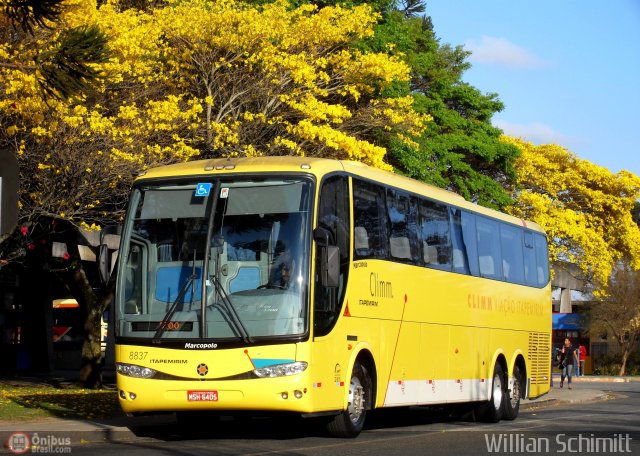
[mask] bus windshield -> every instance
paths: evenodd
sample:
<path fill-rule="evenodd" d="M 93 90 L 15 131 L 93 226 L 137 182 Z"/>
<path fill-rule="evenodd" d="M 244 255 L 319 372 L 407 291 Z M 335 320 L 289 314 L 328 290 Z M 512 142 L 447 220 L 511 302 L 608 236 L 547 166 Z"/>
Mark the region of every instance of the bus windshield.
<path fill-rule="evenodd" d="M 145 339 L 158 344 L 197 339 L 251 343 L 259 339 L 298 336 L 307 332 L 309 267 L 311 182 L 300 178 L 262 178 L 253 180 L 247 179 L 172 183 L 168 185 L 142 185 L 134 188 L 124 231 L 118 279 L 116 336 L 123 338 Z"/>

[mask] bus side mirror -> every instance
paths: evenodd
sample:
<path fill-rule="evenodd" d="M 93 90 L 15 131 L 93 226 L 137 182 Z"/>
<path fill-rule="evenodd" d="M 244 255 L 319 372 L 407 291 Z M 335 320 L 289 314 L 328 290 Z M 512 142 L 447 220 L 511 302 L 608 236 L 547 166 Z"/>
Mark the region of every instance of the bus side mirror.
<path fill-rule="evenodd" d="M 115 265 L 114 262 L 117 258 L 117 251 L 119 247 L 121 233 L 122 227 L 119 225 L 110 225 L 103 228 L 100 233 L 100 238 L 97 257 L 98 274 L 102 285 L 106 285 L 109 281 Z"/>
<path fill-rule="evenodd" d="M 98 269 L 100 281 L 103 286 L 106 285 L 109 280 L 111 274 L 110 265 L 110 257 L 108 247 L 106 244 L 100 244 L 98 248 L 99 249 L 97 258 L 98 264 Z"/>
<path fill-rule="evenodd" d="M 331 234 L 326 228 L 319 227 L 314 230 L 314 240 L 317 242 L 320 256 L 320 272 L 319 270 L 321 284 L 323 287 L 336 288 L 339 286 L 340 272 L 340 251 L 338 247 L 333 245 L 329 245 L 329 241 Z"/>

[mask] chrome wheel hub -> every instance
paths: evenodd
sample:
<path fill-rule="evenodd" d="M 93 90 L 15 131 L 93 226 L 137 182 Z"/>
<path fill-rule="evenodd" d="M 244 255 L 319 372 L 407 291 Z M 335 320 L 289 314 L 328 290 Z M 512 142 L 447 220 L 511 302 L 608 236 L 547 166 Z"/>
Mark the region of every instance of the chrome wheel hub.
<path fill-rule="evenodd" d="M 362 415 L 364 411 L 365 405 L 365 393 L 364 388 L 358 378 L 356 377 L 351 379 L 348 400 L 348 411 L 350 419 L 354 423 L 358 421 Z"/>
<path fill-rule="evenodd" d="M 502 402 L 503 389 L 502 388 L 502 380 L 499 375 L 494 375 L 493 384 L 493 404 L 495 409 L 498 410 Z"/>

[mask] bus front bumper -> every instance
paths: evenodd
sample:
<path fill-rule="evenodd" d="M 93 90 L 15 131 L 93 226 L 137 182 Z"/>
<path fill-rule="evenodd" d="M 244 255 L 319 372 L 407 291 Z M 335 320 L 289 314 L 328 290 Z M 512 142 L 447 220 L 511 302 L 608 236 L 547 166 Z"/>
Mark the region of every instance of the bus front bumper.
<path fill-rule="evenodd" d="M 308 383 L 304 374 L 281 377 L 244 380 L 208 381 L 192 380 L 160 380 L 136 378 L 117 374 L 118 395 L 120 404 L 125 413 L 189 411 L 201 410 L 218 411 L 285 411 L 303 413 L 313 412 L 311 398 L 312 388 Z"/>

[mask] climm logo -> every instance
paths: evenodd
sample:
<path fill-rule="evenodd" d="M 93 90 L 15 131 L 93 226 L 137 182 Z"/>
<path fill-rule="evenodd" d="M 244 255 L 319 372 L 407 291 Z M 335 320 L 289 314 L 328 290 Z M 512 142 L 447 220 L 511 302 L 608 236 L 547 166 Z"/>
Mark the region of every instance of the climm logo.
<path fill-rule="evenodd" d="M 471 308 L 486 310 L 493 310 L 493 300 L 491 296 L 480 295 L 472 294 L 468 294 L 468 307 Z"/>
<path fill-rule="evenodd" d="M 392 282 L 380 279 L 377 273 L 372 272 L 370 275 L 370 292 L 372 297 L 393 298 Z"/>

